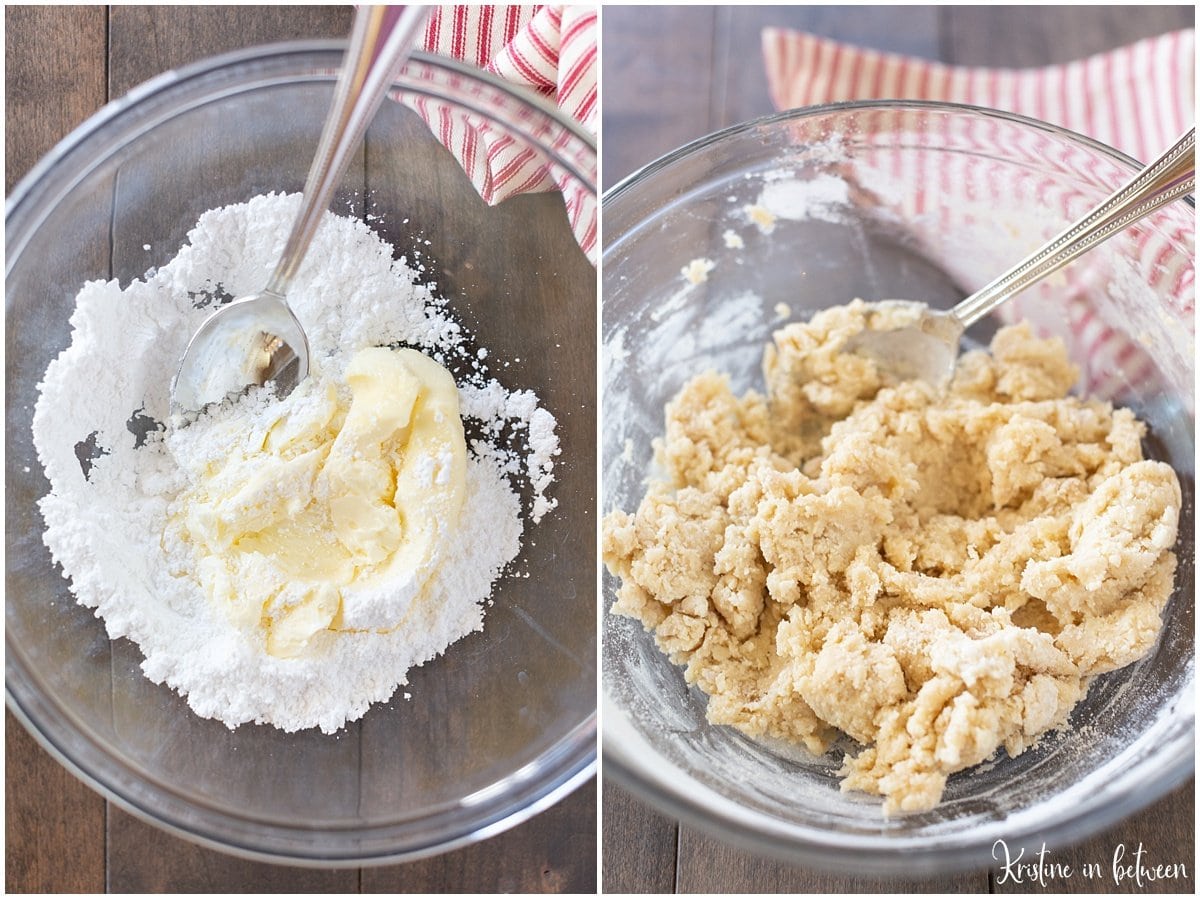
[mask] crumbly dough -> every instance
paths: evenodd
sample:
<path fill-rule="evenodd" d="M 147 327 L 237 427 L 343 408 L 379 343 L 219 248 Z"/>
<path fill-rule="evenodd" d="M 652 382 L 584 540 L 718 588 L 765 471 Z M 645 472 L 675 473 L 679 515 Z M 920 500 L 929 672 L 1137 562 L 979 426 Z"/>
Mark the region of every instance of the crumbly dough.
<path fill-rule="evenodd" d="M 715 264 L 711 259 L 705 258 L 697 258 L 692 260 L 685 266 L 681 270 L 682 276 L 689 282 L 694 285 L 698 285 L 707 281 L 709 272 L 715 268 Z"/>
<path fill-rule="evenodd" d="M 1154 645 L 1173 583 L 1180 486 L 1170 466 L 1141 457 L 1143 426 L 1130 411 L 1066 395 L 1078 376 L 1059 341 L 1036 339 L 1026 324 L 1001 329 L 987 351 L 965 353 L 946 395 L 921 382 L 886 383 L 871 361 L 840 350 L 847 339 L 889 313 L 857 301 L 778 330 L 764 354 L 767 394 L 733 395 L 726 377 L 709 371 L 692 379 L 666 408 L 666 433 L 654 446 L 665 479 L 654 483 L 635 514 L 615 510 L 603 522 L 603 560 L 622 579 L 613 612 L 640 619 L 664 650 L 709 697 L 708 719 L 759 736 L 796 741 L 819 755 L 843 732 L 863 747 L 845 760 L 843 788 L 881 795 L 885 814 L 927 810 L 939 803 L 948 775 L 987 760 L 1001 745 L 1014 757 L 1050 729 L 1063 726 L 1093 676 L 1134 662 Z"/>

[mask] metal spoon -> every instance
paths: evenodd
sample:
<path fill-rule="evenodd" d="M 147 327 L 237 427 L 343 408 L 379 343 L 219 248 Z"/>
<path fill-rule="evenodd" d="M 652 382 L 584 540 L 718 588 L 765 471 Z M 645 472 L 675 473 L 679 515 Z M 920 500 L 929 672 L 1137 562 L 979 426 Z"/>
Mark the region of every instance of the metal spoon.
<path fill-rule="evenodd" d="M 906 300 L 884 300 L 879 305 L 903 312 L 910 322 L 899 328 L 864 331 L 848 340 L 844 349 L 872 358 L 881 369 L 901 380 L 922 379 L 942 388 L 953 376 L 959 341 L 965 329 L 1016 294 L 1166 203 L 1195 191 L 1195 131 L 1194 126 L 1162 155 L 1093 210 L 1040 249 L 948 311 L 929 309 L 925 304 Z"/>
<path fill-rule="evenodd" d="M 286 396 L 309 372 L 309 347 L 304 331 L 284 298 L 349 161 L 422 31 L 429 10 L 422 6 L 391 7 L 363 6 L 357 11 L 331 109 L 323 127 L 319 147 L 307 177 L 301 206 L 274 273 L 261 293 L 235 299 L 212 314 L 192 336 L 171 386 L 171 414 L 190 421 L 206 405 L 243 392 L 249 386 L 274 381 L 279 395 Z"/>

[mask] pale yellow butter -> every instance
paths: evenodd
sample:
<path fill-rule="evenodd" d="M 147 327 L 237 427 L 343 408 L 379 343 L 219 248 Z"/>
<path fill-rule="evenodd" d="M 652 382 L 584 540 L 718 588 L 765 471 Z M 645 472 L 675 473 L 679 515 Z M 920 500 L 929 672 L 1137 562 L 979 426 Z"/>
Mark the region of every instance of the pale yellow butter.
<path fill-rule="evenodd" d="M 319 633 L 359 629 L 390 630 L 401 621 L 379 619 L 378 602 L 369 616 L 356 615 L 349 601 L 354 589 L 395 582 L 398 610 L 410 606 L 440 562 L 439 548 L 457 524 L 465 496 L 466 450 L 454 379 L 442 366 L 415 350 L 372 348 L 357 352 L 346 369 L 349 403 L 332 384 L 305 384 L 303 402 L 278 403 L 280 418 L 267 428 L 260 446 L 232 440 L 229 456 L 201 470 L 175 506 L 171 521 L 199 557 L 195 572 L 208 595 L 243 630 L 260 631 L 267 653 L 281 658 L 302 655 Z"/>

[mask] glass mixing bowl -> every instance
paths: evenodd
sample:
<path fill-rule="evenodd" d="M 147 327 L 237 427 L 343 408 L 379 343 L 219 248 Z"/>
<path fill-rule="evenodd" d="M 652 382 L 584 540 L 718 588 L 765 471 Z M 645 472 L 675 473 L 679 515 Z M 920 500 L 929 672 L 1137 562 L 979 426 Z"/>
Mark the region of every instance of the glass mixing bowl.
<path fill-rule="evenodd" d="M 689 377 L 709 367 L 730 373 L 735 392 L 763 388 L 761 350 L 780 323 L 853 299 L 915 298 L 946 309 L 1054 235 L 1139 168 L 1133 161 L 1088 139 L 1018 116 L 952 105 L 875 103 L 840 105 L 789 112 L 739 125 L 691 143 L 635 173 L 603 196 L 602 509 L 635 509 L 652 463 L 651 439 L 663 432 L 663 406 Z M 1166 207 L 1012 303 L 1002 315 L 1029 318 L 1038 332 L 1064 337 L 1089 393 L 1132 407 L 1150 427 L 1146 451 L 1174 465 L 1184 489 L 1176 584 L 1161 639 L 1145 660 L 1096 680 L 1072 716 L 1070 732 L 1050 734 L 1015 760 L 1000 752 L 990 764 L 951 777 L 942 804 L 928 813 L 884 819 L 874 797 L 839 792 L 838 757 L 817 760 L 770 749 L 704 719 L 706 700 L 658 650 L 638 622 L 610 615 L 603 618 L 602 670 L 605 771 L 664 811 L 738 844 L 812 865 L 911 876 L 990 864 L 993 842 L 1003 838 L 1012 851 L 1056 848 L 1096 831 L 1164 794 L 1193 771 L 1194 585 L 1194 206 L 1190 200 Z M 680 271 L 698 258 L 713 263 L 705 278 L 693 284 Z M 986 343 L 995 321 L 979 323 L 966 338 Z M 605 573 L 602 600 L 611 606 L 618 582 Z"/>
<path fill-rule="evenodd" d="M 202 211 L 267 192 L 301 190 L 331 98 L 342 44 L 315 42 L 265 47 L 217 58 L 155 79 L 105 108 L 58 145 L 13 191 L 6 214 L 6 527 L 6 693 L 9 706 L 45 747 L 80 777 L 132 812 L 189 838 L 239 854 L 304 864 L 379 863 L 419 857 L 496 834 L 556 801 L 588 777 L 595 767 L 596 737 L 594 347 L 595 272 L 573 239 L 562 200 L 554 195 L 519 196 L 489 208 L 416 113 L 400 103 L 385 102 L 333 208 L 363 216 L 398 251 L 425 264 L 427 277 L 491 354 L 492 371 L 508 388 L 532 388 L 558 420 L 557 510 L 527 531 L 517 576 L 500 580 L 483 627 L 410 675 L 410 686 L 333 736 L 246 725 L 235 730 L 195 716 L 177 694 L 142 677 L 138 649 L 126 640 L 109 641 L 101 622 L 75 603 L 41 540 L 42 522 L 35 502 L 49 490 L 32 446 L 29 421 L 45 366 L 67 345 L 74 296 L 86 280 L 117 278 L 124 284 L 173 257 Z M 405 103 L 425 103 L 446 121 L 483 123 L 542 157 L 575 197 L 595 198 L 594 142 L 552 107 L 489 76 L 440 57 L 417 56 L 396 84 Z"/>

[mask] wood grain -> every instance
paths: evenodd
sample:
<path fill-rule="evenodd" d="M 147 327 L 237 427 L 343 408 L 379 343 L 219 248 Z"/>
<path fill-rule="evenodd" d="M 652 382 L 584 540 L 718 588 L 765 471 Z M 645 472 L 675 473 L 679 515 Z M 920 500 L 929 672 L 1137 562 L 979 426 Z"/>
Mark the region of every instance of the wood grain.
<path fill-rule="evenodd" d="M 1064 62 L 1193 23 L 1192 7 L 1007 7 L 979 6 L 847 7 L 708 7 L 701 9 L 620 6 L 604 9 L 603 125 L 605 187 L 684 142 L 729 125 L 772 112 L 760 53 L 760 31 L 767 24 L 798 29 L 867 47 L 960 64 L 1026 66 Z M 602 855 L 605 888 L 626 892 L 789 892 L 986 891 L 997 888 L 995 869 L 912 883 L 871 881 L 794 867 L 728 846 L 710 836 L 660 816 L 623 791 L 604 784 Z M 1063 856 L 1076 860 L 1110 858 L 1117 842 L 1135 847 L 1143 834 L 1146 846 L 1178 847 L 1178 861 L 1194 858 L 1194 785 L 1190 783 L 1142 813 L 1076 848 L 1060 847 Z M 1059 890 L 1113 891 L 1112 881 L 1084 886 L 1080 880 L 1056 884 Z M 1191 879 L 1175 884 L 1190 889 Z"/>
<path fill-rule="evenodd" d="M 432 858 L 403 865 L 363 869 L 361 891 L 404 893 L 458 892 L 463 893 L 494 892 L 534 894 L 555 893 L 591 893 L 596 891 L 596 843 L 597 781 L 593 779 L 534 820 L 537 826 L 522 825 L 484 842 Z"/>
<path fill-rule="evenodd" d="M 956 5 L 938 9 L 943 61 L 962 64 L 1025 67 L 1065 63 L 1172 30 L 1194 26 L 1195 12 L 1191 6 L 1039 6 L 1020 12 L 1006 7 Z"/>
<path fill-rule="evenodd" d="M 640 8 L 616 6 L 604 10 L 603 77 L 606 86 L 610 77 L 615 83 L 615 103 L 602 102 L 602 134 L 616 137 L 602 140 L 602 168 L 605 189 L 658 156 L 712 130 L 710 126 L 714 83 L 713 62 L 716 20 L 716 9 L 680 6 Z M 670 36 L 670 52 L 664 52 L 663 38 Z M 661 102 L 665 96 L 672 100 L 669 106 Z"/>
<path fill-rule="evenodd" d="M 937 51 L 937 10 L 931 7 L 856 7 L 852 12 L 840 7 L 802 6 L 756 7 L 655 7 L 614 6 L 604 9 L 604 46 L 603 163 L 606 188 L 668 151 L 721 128 L 773 112 L 760 57 L 761 30 L 768 25 L 809 31 L 871 47 L 930 56 Z"/>
<path fill-rule="evenodd" d="M 42 749 L 6 709 L 5 722 L 5 884 L 7 893 L 58 892 L 103 893 L 105 886 L 104 840 L 105 800 L 88 788 Z"/>
<path fill-rule="evenodd" d="M 602 820 L 602 888 L 605 893 L 652 893 L 659 894 L 675 892 L 678 863 L 679 823 L 659 813 L 610 780 L 603 783 Z"/>
<path fill-rule="evenodd" d="M 7 193 L 48 150 L 105 102 L 105 26 L 107 14 L 103 7 L 56 7 L 10 6 L 5 8 L 5 173 Z M 104 846 L 105 802 L 43 750 L 6 709 L 5 720 L 5 884 L 7 892 L 101 892 L 105 884 Z M 38 52 L 28 52 L 30 36 L 34 34 L 48 38 L 37 42 Z"/>
<path fill-rule="evenodd" d="M 278 865 L 248 860 L 210 849 L 177 837 L 145 822 L 110 804 L 108 818 L 108 893 L 244 893 L 358 892 L 359 874 L 357 868 L 326 870 Z"/>
<path fill-rule="evenodd" d="M 353 12 L 350 6 L 266 6 L 252 8 L 211 6 L 115 6 L 110 12 L 109 93 L 114 99 L 154 75 L 214 55 L 257 45 L 282 41 L 321 38 L 343 38 L 348 34 Z"/>
<path fill-rule="evenodd" d="M 714 127 L 724 127 L 775 111 L 769 96 L 761 53 L 761 32 L 768 26 L 806 31 L 857 45 L 922 56 L 936 54 L 937 32 L 937 10 L 931 6 L 881 7 L 862 6 L 851 10 L 837 6 L 725 7 L 718 30 L 717 59 L 723 62 L 724 76 L 716 78 L 724 95 L 720 117 Z"/>
<path fill-rule="evenodd" d="M 834 874 L 821 870 L 793 865 L 773 858 L 764 857 L 736 848 L 694 828 L 682 827 L 680 837 L 679 877 L 676 893 L 708 893 L 719 892 L 742 893 L 874 893 L 891 892 L 914 893 L 960 893 L 983 892 L 987 890 L 988 878 L 986 871 L 917 880 L 862 878 L 849 874 Z"/>
<path fill-rule="evenodd" d="M 5 168 L 7 192 L 53 145 L 100 107 L 107 99 L 104 75 L 106 43 L 105 38 L 106 9 L 94 6 L 5 6 Z M 46 40 L 39 39 L 37 53 L 29 53 L 24 40 L 31 34 L 46 35 Z"/>

